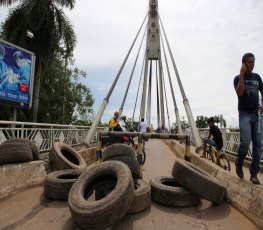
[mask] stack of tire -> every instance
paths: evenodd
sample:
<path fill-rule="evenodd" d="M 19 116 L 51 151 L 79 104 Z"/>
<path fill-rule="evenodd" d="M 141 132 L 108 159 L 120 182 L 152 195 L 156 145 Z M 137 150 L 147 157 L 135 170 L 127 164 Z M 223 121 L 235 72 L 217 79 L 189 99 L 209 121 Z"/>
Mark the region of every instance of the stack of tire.
<path fill-rule="evenodd" d="M 0 145 L 0 165 L 5 164 L 16 163 L 20 163 L 29 162 L 35 160 L 39 160 L 39 151 L 35 143 L 25 138 L 15 138 L 7 140 Z"/>
<path fill-rule="evenodd" d="M 71 147 L 59 142 L 54 144 L 50 152 L 49 159 L 50 168 L 54 171 L 47 175 L 44 185 L 44 192 L 46 197 L 54 199 L 68 199 L 69 206 L 74 223 L 82 229 L 103 229 L 114 226 L 126 214 L 136 213 L 146 209 L 151 205 L 151 189 L 149 184 L 140 178 L 140 168 L 134 151 L 129 146 L 122 144 L 115 144 L 108 147 L 103 153 L 103 159 L 105 162 L 88 167 L 83 167 L 82 157 Z"/>
<path fill-rule="evenodd" d="M 49 154 L 49 173 L 46 177 L 44 184 L 44 193 L 46 197 L 57 200 L 67 200 L 69 192 L 72 186 L 81 174 L 86 170 L 87 166 L 86 162 L 80 154 L 74 149 L 70 146 L 64 143 L 60 142 L 55 142 L 52 147 Z"/>
<path fill-rule="evenodd" d="M 215 204 L 221 204 L 225 198 L 226 188 L 220 184 L 217 180 L 204 171 L 189 162 L 179 159 L 177 159 L 174 164 L 172 171 L 172 177 L 158 177 L 150 180 L 151 189 L 152 193 L 152 200 L 160 204 L 167 206 L 178 207 L 182 207 L 195 206 L 200 203 L 200 197 L 208 200 Z"/>
<path fill-rule="evenodd" d="M 129 145 L 123 144 L 114 144 L 109 146 L 103 151 L 102 156 L 103 161 L 117 161 L 125 163 L 129 167 L 132 177 L 135 191 L 133 200 L 132 204 L 130 208 L 127 212 L 127 214 L 131 214 L 140 212 L 148 208 L 151 204 L 151 188 L 148 182 L 142 179 L 139 163 L 137 159 L 136 153 L 133 148 Z M 108 189 L 107 184 L 101 187 L 98 187 L 95 194 L 98 199 L 102 198 L 106 195 L 113 190 L 112 187 Z"/>

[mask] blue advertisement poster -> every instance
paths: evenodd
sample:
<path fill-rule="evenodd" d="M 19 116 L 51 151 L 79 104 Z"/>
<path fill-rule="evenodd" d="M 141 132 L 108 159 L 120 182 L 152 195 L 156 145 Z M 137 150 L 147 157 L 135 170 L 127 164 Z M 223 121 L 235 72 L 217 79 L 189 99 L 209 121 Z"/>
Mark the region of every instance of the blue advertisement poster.
<path fill-rule="evenodd" d="M 0 103 L 5 104 L 10 104 L 17 107 L 31 108 L 32 102 L 33 85 L 35 60 L 35 55 L 31 52 L 7 42 L 0 39 Z"/>

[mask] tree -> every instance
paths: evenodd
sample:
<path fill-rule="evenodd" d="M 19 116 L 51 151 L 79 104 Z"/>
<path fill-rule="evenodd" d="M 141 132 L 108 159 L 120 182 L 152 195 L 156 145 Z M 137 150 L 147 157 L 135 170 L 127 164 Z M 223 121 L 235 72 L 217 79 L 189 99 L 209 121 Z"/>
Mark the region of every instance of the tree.
<path fill-rule="evenodd" d="M 207 128 L 207 123 L 208 117 L 201 115 L 202 116 L 197 116 L 196 123 L 197 128 Z M 223 115 L 219 115 L 217 116 L 213 116 L 214 120 L 218 127 L 218 124 L 220 124 L 220 128 L 222 128 L 222 125 L 225 129 L 226 125 L 226 121 L 223 117 Z"/>
<path fill-rule="evenodd" d="M 86 73 L 76 68 L 72 70 L 64 67 L 64 60 L 59 52 L 57 52 L 55 57 L 51 66 L 50 65 L 44 76 L 41 80 L 40 102 L 39 110 L 40 114 L 39 119 L 40 122 L 51 123 L 58 123 L 67 124 L 74 123 L 79 120 L 88 125 L 91 121 L 90 117 L 93 113 L 92 107 L 94 102 L 92 95 L 88 87 L 79 82 L 80 77 L 86 77 Z"/>
<path fill-rule="evenodd" d="M 196 123 L 197 128 L 207 128 L 207 117 L 204 117 L 202 114 L 201 116 L 197 116 Z"/>
<path fill-rule="evenodd" d="M 4 39 L 18 45 L 35 53 L 36 57 L 36 63 L 34 85 L 33 112 L 33 121 L 36 122 L 38 113 L 40 83 L 47 67 L 52 61 L 55 52 L 59 47 L 63 46 L 65 51 L 65 57 L 67 58 L 71 56 L 76 42 L 76 37 L 72 27 L 69 21 L 63 12 L 61 8 L 66 7 L 73 8 L 75 1 L 73 0 L 66 0 L 62 1 L 58 0 L 21 0 L 19 5 L 13 9 L 11 11 L 4 23 L 3 30 L 5 36 Z M 1 0 L 0 5 L 9 5 L 18 1 L 6 0 Z M 27 29 L 29 30 L 34 34 L 34 38 L 32 39 L 26 36 Z"/>
<path fill-rule="evenodd" d="M 0 0 L 0 6 L 3 5 L 9 6 L 13 4 L 14 3 L 18 2 L 20 0 Z"/>

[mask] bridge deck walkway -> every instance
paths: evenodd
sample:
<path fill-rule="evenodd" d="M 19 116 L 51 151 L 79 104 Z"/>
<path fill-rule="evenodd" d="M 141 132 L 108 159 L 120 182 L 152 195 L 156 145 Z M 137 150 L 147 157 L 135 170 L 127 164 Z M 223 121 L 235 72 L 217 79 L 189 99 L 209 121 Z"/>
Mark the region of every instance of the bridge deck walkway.
<path fill-rule="evenodd" d="M 255 230 L 261 229 L 256 226 L 241 213 L 227 203 L 217 206 L 212 205 L 209 201 L 203 200 L 198 207 L 178 208 L 173 208 L 162 206 L 153 202 L 150 209 L 140 213 L 132 215 L 126 215 L 113 229 L 121 230 L 126 229 L 165 229 L 170 230 L 175 229 L 179 230 L 192 229 L 209 229 L 224 230 L 228 229 L 235 230 Z M 8 230 L 9 229 L 31 230 L 54 229 L 61 229 L 65 230 L 74 229 L 78 229 L 72 221 L 71 215 L 66 201 L 54 201 L 45 198 L 43 194 L 43 187 L 39 186 L 16 194 L 0 202 L 0 229 Z M 164 142 L 160 140 L 149 140 L 146 144 L 147 159 L 144 167 L 143 176 L 146 181 L 158 176 L 170 176 L 175 158 L 174 154 Z"/>

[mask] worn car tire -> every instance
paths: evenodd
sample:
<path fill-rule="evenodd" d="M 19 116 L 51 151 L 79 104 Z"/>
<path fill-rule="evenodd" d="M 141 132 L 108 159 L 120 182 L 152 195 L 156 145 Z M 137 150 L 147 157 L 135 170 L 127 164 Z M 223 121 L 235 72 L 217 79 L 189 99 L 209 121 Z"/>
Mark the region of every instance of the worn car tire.
<path fill-rule="evenodd" d="M 172 174 L 175 179 L 186 188 L 193 192 L 197 194 L 201 197 L 210 201 L 216 204 L 220 204 L 222 203 L 225 196 L 226 190 L 226 188 L 219 183 L 216 179 L 211 177 L 209 174 L 197 167 L 191 163 L 180 159 L 176 159 L 172 170 Z"/>
<path fill-rule="evenodd" d="M 26 144 L 25 143 L 9 142 L 11 143 L 7 143 L 0 145 L 0 165 L 4 164 L 15 163 L 29 162 L 33 160 L 32 152 L 30 147 Z"/>
<path fill-rule="evenodd" d="M 184 207 L 195 206 L 199 204 L 200 200 L 199 196 L 191 192 L 186 189 L 181 185 L 172 177 L 166 177 L 162 176 L 164 177 L 160 177 L 152 178 L 150 181 L 152 196 L 152 200 L 153 200 L 157 203 L 167 206 L 176 207 Z"/>
<path fill-rule="evenodd" d="M 11 143 L 23 143 L 29 145 L 29 146 L 31 149 L 33 157 L 33 160 L 39 160 L 39 150 L 35 143 L 34 142 L 29 140 L 30 139 L 22 138 L 11 138 L 13 139 L 9 139 L 2 143 L 2 144 Z"/>
<path fill-rule="evenodd" d="M 49 163 L 50 171 L 54 171 L 66 169 L 77 169 L 82 170 L 84 169 L 88 166 L 82 156 L 78 153 L 73 148 L 66 144 L 61 142 L 55 142 L 52 147 L 49 154 Z"/>
<path fill-rule="evenodd" d="M 113 144 L 107 147 L 102 153 L 102 158 L 104 161 L 112 157 L 123 156 L 127 156 L 136 159 L 136 153 L 134 149 L 133 150 L 131 146 L 125 144 L 121 144 L 122 143 L 118 144 Z"/>
<path fill-rule="evenodd" d="M 90 167 L 76 181 L 71 188 L 68 199 L 68 203 L 73 220 L 77 226 L 83 229 L 103 229 L 114 226 L 125 214 L 129 209 L 133 200 L 134 194 L 134 187 L 131 173 L 127 165 L 121 162 L 115 161 L 107 161 Z M 115 188 L 105 197 L 99 200 L 95 200 L 88 199 L 96 189 L 96 187 L 101 185 L 105 181 L 111 181 L 116 182 Z"/>
<path fill-rule="evenodd" d="M 149 183 L 144 180 L 140 179 L 136 179 L 138 180 L 134 180 L 134 188 L 135 186 L 134 194 L 134 198 L 130 208 L 127 213 L 128 214 L 132 214 L 137 213 L 143 211 L 149 207 L 151 206 L 151 187 Z"/>
<path fill-rule="evenodd" d="M 135 179 L 141 178 L 140 171 L 140 166 L 138 161 L 133 158 L 129 156 L 117 156 L 115 157 L 111 157 L 106 160 L 107 161 L 120 161 L 124 163 L 129 167 L 133 177 Z"/>
<path fill-rule="evenodd" d="M 67 170 L 62 170 L 53 172 L 48 174 L 45 179 L 44 184 L 44 193 L 46 197 L 59 200 L 67 200 L 69 192 L 73 184 L 84 171 L 80 170 L 72 169 L 65 169 Z"/>
<path fill-rule="evenodd" d="M 129 210 L 128 209 L 127 214 L 132 214 L 140 212 L 150 207 L 151 203 L 151 187 L 148 182 L 145 181 L 141 179 L 135 179 L 134 182 L 134 198 Z M 111 181 L 105 181 L 105 184 L 102 185 L 98 187 L 97 188 L 95 192 L 95 198 L 96 200 L 101 199 L 108 195 L 114 188 L 116 184 L 117 183 L 113 184 L 115 183 Z"/>

